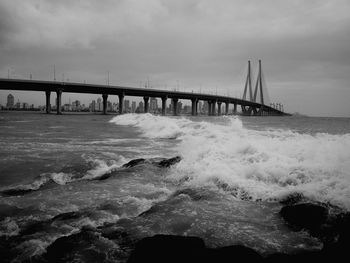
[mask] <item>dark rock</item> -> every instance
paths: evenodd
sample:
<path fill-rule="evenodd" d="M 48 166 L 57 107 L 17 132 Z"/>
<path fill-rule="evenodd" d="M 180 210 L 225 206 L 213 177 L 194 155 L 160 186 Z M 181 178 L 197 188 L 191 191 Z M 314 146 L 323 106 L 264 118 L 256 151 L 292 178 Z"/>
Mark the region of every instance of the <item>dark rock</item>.
<path fill-rule="evenodd" d="M 43 259 L 48 262 L 111 262 L 113 261 L 110 254 L 109 254 L 111 250 L 110 246 L 110 242 L 106 242 L 103 240 L 101 240 L 99 234 L 93 231 L 89 230 L 84 230 L 79 233 L 64 237 L 59 238 L 47 248 L 47 252 L 43 255 Z"/>
<path fill-rule="evenodd" d="M 27 194 L 36 190 L 31 189 L 6 189 L 8 190 L 4 190 L 0 193 L 4 196 L 19 196 Z"/>
<path fill-rule="evenodd" d="M 138 242 L 135 249 L 131 254 L 127 263 L 146 262 L 201 262 L 203 258 L 205 251 L 205 246 L 203 240 L 197 237 L 172 236 L 168 235 L 157 235 L 145 238 Z"/>
<path fill-rule="evenodd" d="M 280 200 L 280 203 L 284 205 L 293 205 L 305 200 L 305 198 L 303 194 L 299 193 L 293 193 L 285 197 Z"/>
<path fill-rule="evenodd" d="M 182 158 L 179 156 L 178 156 L 168 159 L 163 160 L 158 163 L 158 166 L 163 167 L 170 167 L 170 166 L 175 164 L 181 161 Z"/>
<path fill-rule="evenodd" d="M 287 205 L 281 209 L 280 214 L 290 227 L 296 231 L 299 231 L 303 229 L 308 230 L 312 235 L 316 236 L 320 236 L 321 234 L 320 232 L 323 226 L 326 222 L 328 218 L 328 210 L 326 206 L 309 203 L 301 203 L 303 204 Z"/>
<path fill-rule="evenodd" d="M 138 159 L 134 159 L 123 165 L 122 167 L 126 168 L 130 168 L 142 163 L 144 163 L 146 160 L 144 158 L 140 158 Z"/>
<path fill-rule="evenodd" d="M 263 262 L 263 257 L 254 250 L 250 248 L 244 246 L 238 245 L 234 245 L 236 246 L 230 246 L 214 249 L 207 249 L 207 253 L 206 260 L 209 262 Z"/>

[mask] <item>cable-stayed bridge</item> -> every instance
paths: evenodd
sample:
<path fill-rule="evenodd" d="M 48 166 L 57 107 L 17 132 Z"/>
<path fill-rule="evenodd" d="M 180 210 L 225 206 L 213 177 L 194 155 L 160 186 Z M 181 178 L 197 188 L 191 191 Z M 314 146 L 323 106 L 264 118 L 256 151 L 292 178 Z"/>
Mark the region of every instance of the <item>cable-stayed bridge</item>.
<path fill-rule="evenodd" d="M 62 93 L 74 93 L 97 94 L 102 95 L 103 103 L 103 113 L 107 115 L 107 100 L 109 95 L 117 95 L 119 99 L 119 114 L 123 113 L 124 96 L 131 96 L 142 97 L 144 101 L 144 112 L 149 112 L 149 98 L 160 98 L 162 102 L 162 114 L 165 115 L 166 111 L 166 103 L 169 98 L 171 101 L 173 115 L 178 115 L 178 100 L 190 100 L 192 104 L 192 115 L 198 115 L 198 104 L 200 100 L 208 103 L 208 107 L 207 114 L 211 116 L 226 114 L 233 114 L 263 116 L 274 115 L 281 116 L 290 114 L 284 113 L 282 108 L 272 107 L 275 105 L 266 105 L 266 99 L 262 80 L 261 61 L 259 61 L 259 72 L 254 91 L 252 89 L 251 71 L 249 60 L 247 78 L 244 89 L 243 98 L 238 98 L 226 96 L 188 92 L 173 91 L 157 89 L 140 88 L 120 86 L 91 84 L 53 81 L 15 79 L 9 79 L 0 78 L 0 89 L 5 90 L 11 90 L 34 91 L 45 92 L 46 96 L 46 112 L 50 114 L 51 110 L 50 97 L 52 93 L 56 93 L 56 110 L 57 114 L 62 114 Z M 222 105 L 225 105 L 224 110 L 222 110 Z M 241 112 L 237 107 L 240 106 Z"/>

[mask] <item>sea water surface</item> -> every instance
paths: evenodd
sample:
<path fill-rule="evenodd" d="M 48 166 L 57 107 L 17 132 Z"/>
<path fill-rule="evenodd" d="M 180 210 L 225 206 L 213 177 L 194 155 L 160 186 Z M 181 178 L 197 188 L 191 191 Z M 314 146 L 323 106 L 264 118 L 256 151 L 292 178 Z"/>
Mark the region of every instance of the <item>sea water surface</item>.
<path fill-rule="evenodd" d="M 274 117 L 242 117 L 232 116 L 210 117 L 166 117 L 147 114 L 104 115 L 92 114 L 65 114 L 59 116 L 25 112 L 0 112 L 0 251 L 6 251 L 8 261 L 38 260 L 59 241 L 75 242 L 73 237 L 87 228 L 94 232 L 85 248 L 81 242 L 68 253 L 75 253 L 75 262 L 87 262 L 97 258 L 99 262 L 125 261 L 136 242 L 144 237 L 160 234 L 169 234 L 202 237 L 208 247 L 215 247 L 240 244 L 253 248 L 265 255 L 276 252 L 292 253 L 304 249 L 320 249 L 323 244 L 305 232 L 292 232 L 278 215 L 281 208 L 280 201 L 292 194 L 301 194 L 310 200 L 329 203 L 345 210 L 350 210 L 350 118 Z M 161 159 L 181 156 L 181 161 L 169 167 L 164 167 L 157 165 Z M 146 159 L 132 167 L 122 167 L 125 163 L 138 158 Z"/>

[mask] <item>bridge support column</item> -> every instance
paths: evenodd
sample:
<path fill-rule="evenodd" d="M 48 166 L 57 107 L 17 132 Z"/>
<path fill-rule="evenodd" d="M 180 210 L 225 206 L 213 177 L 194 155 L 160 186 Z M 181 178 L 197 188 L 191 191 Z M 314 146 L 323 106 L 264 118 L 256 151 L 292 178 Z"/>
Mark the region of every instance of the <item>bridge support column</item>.
<path fill-rule="evenodd" d="M 50 100 L 51 91 L 45 91 L 46 97 L 46 112 L 48 115 L 51 111 L 51 107 Z"/>
<path fill-rule="evenodd" d="M 149 97 L 144 97 L 144 113 L 148 113 L 149 111 Z"/>
<path fill-rule="evenodd" d="M 218 103 L 218 114 L 220 117 L 221 113 L 221 108 L 222 102 L 218 102 L 217 105 Z"/>
<path fill-rule="evenodd" d="M 225 115 L 228 115 L 229 113 L 229 104 L 227 101 L 225 104 Z"/>
<path fill-rule="evenodd" d="M 56 105 L 57 115 L 58 115 L 62 114 L 61 109 L 61 104 L 62 90 L 57 90 L 56 93 L 57 94 L 56 103 L 57 107 Z"/>
<path fill-rule="evenodd" d="M 173 112 L 173 116 L 177 116 L 177 112 L 178 98 L 173 98 L 172 100 Z"/>
<path fill-rule="evenodd" d="M 118 95 L 119 103 L 119 110 L 118 108 L 119 114 L 123 114 L 124 104 L 124 94 L 120 94 Z"/>
<path fill-rule="evenodd" d="M 162 102 L 162 114 L 163 116 L 166 115 L 166 103 L 167 97 L 163 97 L 161 98 Z"/>
<path fill-rule="evenodd" d="M 199 100 L 195 99 L 191 99 L 192 105 L 192 116 L 195 116 L 197 112 L 197 101 Z"/>
<path fill-rule="evenodd" d="M 195 107 L 196 113 L 194 114 L 198 115 L 198 107 L 199 101 L 200 100 L 196 99 Z"/>
<path fill-rule="evenodd" d="M 234 103 L 234 107 L 233 112 L 234 115 L 237 115 L 237 103 Z"/>
<path fill-rule="evenodd" d="M 108 94 L 102 94 L 103 102 L 103 114 L 106 115 L 107 113 L 107 102 Z"/>

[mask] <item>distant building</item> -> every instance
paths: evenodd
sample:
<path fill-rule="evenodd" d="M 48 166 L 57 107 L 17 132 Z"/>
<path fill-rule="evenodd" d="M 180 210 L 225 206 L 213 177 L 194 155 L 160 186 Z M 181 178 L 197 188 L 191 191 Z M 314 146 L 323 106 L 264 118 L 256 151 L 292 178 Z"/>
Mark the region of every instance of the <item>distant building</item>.
<path fill-rule="evenodd" d="M 22 104 L 22 109 L 29 109 L 29 104 L 25 102 L 23 103 Z"/>
<path fill-rule="evenodd" d="M 107 111 L 112 111 L 113 110 L 113 106 L 112 102 L 108 101 L 107 102 Z"/>
<path fill-rule="evenodd" d="M 76 100 L 72 102 L 72 111 L 80 111 L 81 109 L 81 104 L 79 100 Z"/>
<path fill-rule="evenodd" d="M 102 111 L 103 109 L 102 100 L 103 99 L 99 98 L 97 100 L 97 111 Z"/>
<path fill-rule="evenodd" d="M 130 101 L 129 100 L 125 100 L 124 103 L 124 109 L 123 109 L 125 113 L 126 111 L 126 113 L 130 112 Z"/>
<path fill-rule="evenodd" d="M 150 112 L 155 113 L 158 111 L 157 99 L 153 97 L 151 97 L 150 100 Z"/>
<path fill-rule="evenodd" d="M 9 108 L 13 108 L 14 106 L 14 96 L 11 94 L 10 93 L 7 97 L 7 103 L 6 107 Z"/>
<path fill-rule="evenodd" d="M 63 105 L 63 110 L 66 111 L 72 111 L 72 105 L 68 103 L 67 103 Z"/>
<path fill-rule="evenodd" d="M 136 102 L 134 101 L 132 101 L 131 110 L 132 113 L 135 113 L 136 109 Z"/>
<path fill-rule="evenodd" d="M 204 112 L 208 112 L 208 107 L 209 109 L 208 103 L 206 100 L 203 105 L 203 107 L 202 111 Z"/>
<path fill-rule="evenodd" d="M 140 102 L 139 103 L 139 104 L 135 112 L 138 113 L 143 113 L 144 111 L 144 105 L 142 101 Z"/>
<path fill-rule="evenodd" d="M 198 104 L 198 110 L 197 108 L 198 113 L 202 113 L 202 101 L 199 101 Z"/>
<path fill-rule="evenodd" d="M 15 106 L 16 109 L 20 109 L 21 107 L 21 103 L 18 101 Z"/>
<path fill-rule="evenodd" d="M 91 103 L 90 110 L 91 112 L 95 112 L 96 110 L 96 102 L 94 99 Z"/>
<path fill-rule="evenodd" d="M 192 107 L 188 105 L 185 105 L 183 111 L 183 112 L 187 114 L 192 112 Z"/>
<path fill-rule="evenodd" d="M 177 106 L 177 112 L 179 115 L 182 111 L 182 107 L 183 105 L 181 101 L 178 101 Z"/>

